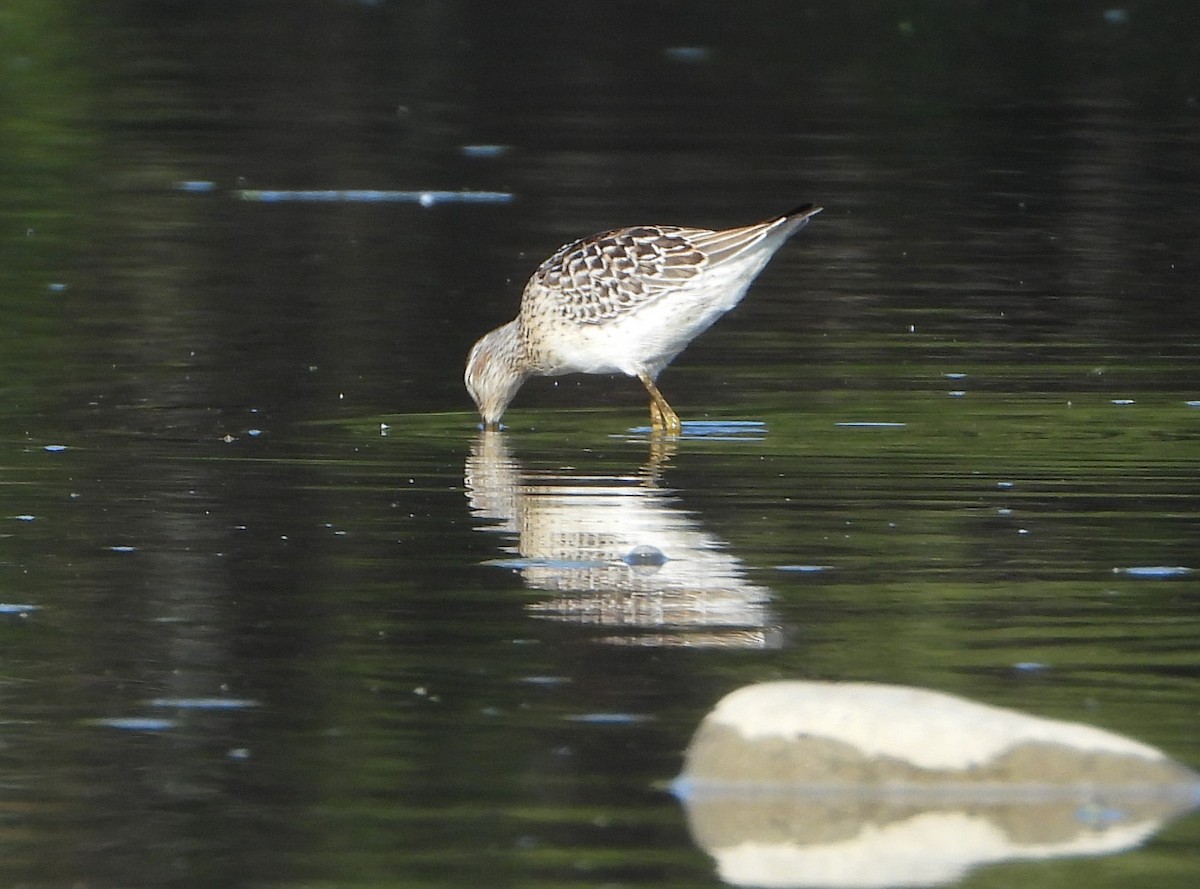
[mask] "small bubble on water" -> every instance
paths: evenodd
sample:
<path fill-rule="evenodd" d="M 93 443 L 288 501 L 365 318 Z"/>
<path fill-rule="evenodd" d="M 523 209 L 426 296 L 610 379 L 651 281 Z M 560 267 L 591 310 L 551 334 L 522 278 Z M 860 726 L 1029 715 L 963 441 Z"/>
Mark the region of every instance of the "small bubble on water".
<path fill-rule="evenodd" d="M 1024 673 L 1035 673 L 1044 672 L 1049 669 L 1048 665 L 1038 662 L 1027 661 L 1023 662 L 1018 662 L 1013 665 L 1014 670 Z"/>
<path fill-rule="evenodd" d="M 642 544 L 634 547 L 622 559 L 626 564 L 632 567 L 660 567 L 668 561 L 668 557 L 659 549 L 651 545 Z"/>
<path fill-rule="evenodd" d="M 620 712 L 591 712 L 564 717 L 567 721 L 598 725 L 627 725 L 651 721 L 651 717 L 639 714 Z"/>
<path fill-rule="evenodd" d="M 537 686 L 555 686 L 565 684 L 569 684 L 572 680 L 567 677 L 551 675 L 533 675 L 529 676 L 521 677 L 518 681 L 522 683 Z"/>
<path fill-rule="evenodd" d="M 504 154 L 509 150 L 508 146 L 500 144 L 473 144 L 461 146 L 460 152 L 463 156 L 473 158 L 491 158 L 498 157 Z"/>
<path fill-rule="evenodd" d="M 87 724 L 96 726 L 112 728 L 128 731 L 159 732 L 175 728 L 177 724 L 175 720 L 141 717 L 111 717 L 88 720 Z"/>
<path fill-rule="evenodd" d="M 1112 569 L 1114 574 L 1123 574 L 1130 577 L 1152 579 L 1164 579 L 1188 576 L 1193 573 L 1193 569 L 1183 566 L 1172 566 L 1164 565 L 1152 566 L 1140 566 L 1120 567 Z"/>
<path fill-rule="evenodd" d="M 711 52 L 707 47 L 699 46 L 675 46 L 664 49 L 663 53 L 666 58 L 671 61 L 688 64 L 697 64 L 707 62 L 711 59 Z"/>
<path fill-rule="evenodd" d="M 235 710 L 254 708 L 260 705 L 257 700 L 216 697 L 163 697 L 152 699 L 146 703 L 151 707 L 187 710 L 208 710 L 212 711 Z"/>
<path fill-rule="evenodd" d="M 31 612 L 40 608 L 40 606 L 28 604 L 0 603 L 0 615 L 16 615 L 21 617 L 25 617 Z"/>

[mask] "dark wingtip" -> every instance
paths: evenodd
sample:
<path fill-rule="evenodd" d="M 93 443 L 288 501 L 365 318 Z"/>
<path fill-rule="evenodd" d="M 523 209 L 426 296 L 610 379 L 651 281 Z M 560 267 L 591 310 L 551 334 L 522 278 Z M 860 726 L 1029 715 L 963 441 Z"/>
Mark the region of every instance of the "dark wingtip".
<path fill-rule="evenodd" d="M 784 214 L 782 218 L 807 217 L 822 212 L 823 208 L 817 207 L 812 203 L 807 203 L 791 210 Z"/>

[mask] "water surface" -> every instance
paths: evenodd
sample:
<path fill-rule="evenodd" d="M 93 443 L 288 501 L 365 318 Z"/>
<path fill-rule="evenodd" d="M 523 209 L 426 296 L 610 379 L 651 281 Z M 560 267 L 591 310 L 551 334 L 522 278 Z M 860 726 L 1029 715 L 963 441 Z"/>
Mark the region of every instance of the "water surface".
<path fill-rule="evenodd" d="M 1039 11 L 1013 5 L 899 15 L 879 3 L 836 12 L 798 5 L 574 8 L 493 11 L 454 4 L 310 2 L 281 17 L 267 5 L 10 5 L 0 55 L 7 76 L 0 248 L 0 429 L 3 844 L 0 881 L 17 885 L 721 885 L 668 787 L 698 722 L 724 693 L 778 677 L 899 683 L 1108 729 L 1198 768 L 1200 512 L 1197 93 L 1192 5 Z M 529 382 L 496 437 L 481 434 L 461 382 L 463 355 L 476 336 L 512 317 L 525 276 L 565 240 L 636 221 L 718 226 L 749 222 L 811 199 L 827 210 L 777 256 L 743 303 L 664 373 L 661 386 L 689 426 L 680 441 L 653 440 L 637 381 L 573 377 Z M 1187 815 L 1123 854 L 985 866 L 963 884 L 1194 885 L 1198 821 Z"/>

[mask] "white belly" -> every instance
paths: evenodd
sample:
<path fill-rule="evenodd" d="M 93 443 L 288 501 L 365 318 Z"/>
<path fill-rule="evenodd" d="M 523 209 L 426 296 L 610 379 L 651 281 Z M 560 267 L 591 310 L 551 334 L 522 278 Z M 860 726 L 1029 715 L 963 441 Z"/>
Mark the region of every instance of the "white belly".
<path fill-rule="evenodd" d="M 748 286 L 748 281 L 715 281 L 702 290 L 681 293 L 641 306 L 627 314 L 601 323 L 573 324 L 556 338 L 548 352 L 547 373 L 553 375 L 572 373 L 622 373 L 633 376 L 644 372 L 655 378 L 689 343 L 741 300 Z"/>

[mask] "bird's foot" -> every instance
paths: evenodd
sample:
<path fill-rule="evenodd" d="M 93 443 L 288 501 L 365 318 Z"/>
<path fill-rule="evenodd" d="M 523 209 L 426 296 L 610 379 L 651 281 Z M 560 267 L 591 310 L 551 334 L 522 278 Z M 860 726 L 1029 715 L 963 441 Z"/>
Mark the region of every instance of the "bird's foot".
<path fill-rule="evenodd" d="M 649 407 L 652 431 L 660 434 L 679 435 L 682 430 L 682 424 L 678 416 L 663 396 L 652 379 L 647 374 L 638 374 L 651 399 Z"/>
<path fill-rule="evenodd" d="M 682 432 L 682 422 L 676 413 L 664 400 L 660 403 L 652 401 L 650 407 L 651 428 L 653 432 L 660 434 L 677 435 Z"/>

